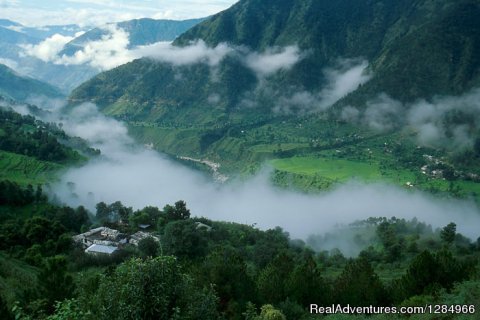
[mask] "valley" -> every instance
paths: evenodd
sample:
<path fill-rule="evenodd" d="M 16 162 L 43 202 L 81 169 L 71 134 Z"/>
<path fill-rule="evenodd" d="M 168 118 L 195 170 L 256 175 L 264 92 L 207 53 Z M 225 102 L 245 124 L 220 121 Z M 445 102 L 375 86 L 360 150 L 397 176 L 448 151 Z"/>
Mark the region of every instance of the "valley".
<path fill-rule="evenodd" d="M 245 0 L 152 2 L 45 0 L 34 5 L 18 0 L 0 2 L 0 289 L 0 320 L 106 320 L 114 319 L 209 320 L 288 320 L 477 319 L 480 307 L 480 7 L 477 0 L 356 0 Z M 312 305 L 393 308 L 441 305 L 448 309 L 444 314 L 312 313 Z"/>
<path fill-rule="evenodd" d="M 410 189 L 421 190 L 444 196 L 479 199 L 480 184 L 472 177 L 479 174 L 480 166 L 474 162 L 464 165 L 456 165 L 456 158 L 461 155 L 445 155 L 444 151 L 438 149 L 421 147 L 415 143 L 413 132 L 380 134 L 367 129 L 360 130 L 348 124 L 319 119 L 311 120 L 305 119 L 285 120 L 280 119 L 258 127 L 254 125 L 232 125 L 227 128 L 211 130 L 200 127 L 189 127 L 185 128 L 160 126 L 153 124 L 134 122 L 129 125 L 129 132 L 139 143 L 150 144 L 157 150 L 173 157 L 186 155 L 203 159 L 210 159 L 221 164 L 219 171 L 226 175 L 240 175 L 245 178 L 256 174 L 265 167 L 271 167 L 274 171 L 271 178 L 277 186 L 311 192 L 326 190 L 353 179 L 365 182 L 377 182 L 382 181 Z M 436 164 L 429 160 L 432 154 L 446 160 L 442 165 Z M 446 179 L 441 171 L 446 169 Z M 209 171 L 208 167 L 197 169 Z M 428 173 L 422 170 L 427 165 Z M 436 174 L 431 173 L 438 167 Z"/>

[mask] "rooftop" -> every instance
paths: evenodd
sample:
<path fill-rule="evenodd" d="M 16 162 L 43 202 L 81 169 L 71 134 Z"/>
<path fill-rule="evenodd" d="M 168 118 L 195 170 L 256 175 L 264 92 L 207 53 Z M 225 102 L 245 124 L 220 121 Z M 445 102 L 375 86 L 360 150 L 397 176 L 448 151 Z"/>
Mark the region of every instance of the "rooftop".
<path fill-rule="evenodd" d="M 87 253 L 94 253 L 111 254 L 117 250 L 118 248 L 115 246 L 110 246 L 97 244 L 93 244 L 84 251 Z"/>

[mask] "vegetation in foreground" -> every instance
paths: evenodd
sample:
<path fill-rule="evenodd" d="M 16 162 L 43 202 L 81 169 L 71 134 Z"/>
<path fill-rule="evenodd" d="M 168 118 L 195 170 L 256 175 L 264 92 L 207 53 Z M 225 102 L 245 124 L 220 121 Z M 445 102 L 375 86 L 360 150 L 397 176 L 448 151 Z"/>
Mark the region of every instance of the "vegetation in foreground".
<path fill-rule="evenodd" d="M 313 236 L 306 242 L 292 239 L 280 228 L 262 231 L 251 226 L 192 217 L 185 203 L 181 201 L 163 208 L 148 207 L 135 211 L 118 202 L 111 204 L 99 203 L 94 216 L 83 207 L 73 208 L 49 204 L 40 189 L 23 188 L 12 182 L 3 181 L 0 185 L 0 251 L 0 309 L 4 319 L 271 319 L 311 319 L 320 317 L 308 314 L 310 303 L 326 306 L 336 303 L 360 306 L 391 306 L 437 304 L 468 304 L 480 308 L 480 276 L 479 271 L 480 239 L 474 242 L 457 233 L 453 223 L 434 231 L 430 226 L 415 220 L 372 218 L 354 223 L 345 229 L 362 249 L 358 255 L 348 258 L 337 248 L 327 251 L 321 248 L 336 238 L 334 234 Z M 71 236 L 99 225 L 105 225 L 125 233 L 136 232 L 141 224 L 151 224 L 150 233 L 161 238 L 159 243 L 148 236 L 136 246 L 128 245 L 110 256 L 91 256 L 73 243 Z M 445 315 L 434 319 L 452 319 L 455 315 Z M 328 319 L 344 318 L 330 315 Z"/>

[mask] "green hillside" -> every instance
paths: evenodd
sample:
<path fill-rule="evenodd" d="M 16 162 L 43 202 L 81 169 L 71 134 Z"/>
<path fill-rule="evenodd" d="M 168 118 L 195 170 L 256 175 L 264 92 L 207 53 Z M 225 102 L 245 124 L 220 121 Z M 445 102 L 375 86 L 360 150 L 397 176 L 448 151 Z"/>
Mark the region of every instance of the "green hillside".
<path fill-rule="evenodd" d="M 0 103 L 0 181 L 5 180 L 13 181 L 22 185 L 33 184 L 42 184 L 56 180 L 59 171 L 71 165 L 78 165 L 84 163 L 88 157 L 96 156 L 100 151 L 89 148 L 85 141 L 79 138 L 69 137 L 57 125 L 44 123 L 31 116 L 23 116 L 11 110 L 3 108 Z"/>
<path fill-rule="evenodd" d="M 0 95 L 22 102 L 31 97 L 40 96 L 45 96 L 51 98 L 58 98 L 63 96 L 58 89 L 50 85 L 40 81 L 18 75 L 16 72 L 4 65 L 0 64 Z"/>
<path fill-rule="evenodd" d="M 435 94 L 452 94 L 459 93 L 480 84 L 478 52 L 480 48 L 480 26 L 476 19 L 480 10 L 475 0 L 449 1 L 406 0 L 398 1 L 357 1 L 353 4 L 348 0 L 334 1 L 275 1 L 243 0 L 230 9 L 216 15 L 194 27 L 177 39 L 175 43 L 180 46 L 187 45 L 191 40 L 202 39 L 211 47 L 223 42 L 245 46 L 253 50 L 262 51 L 269 47 L 276 46 L 298 45 L 302 50 L 309 50 L 309 54 L 289 71 L 275 76 L 275 86 L 294 86 L 306 89 L 319 89 L 325 81 L 322 69 L 332 64 L 339 58 L 363 58 L 369 61 L 375 76 L 371 82 L 362 87 L 359 94 L 367 96 L 384 92 L 403 101 L 409 101 L 419 98 L 428 98 Z M 138 107 L 144 111 L 161 106 L 169 110 L 175 105 L 204 105 L 209 93 L 218 92 L 223 99 L 220 105 L 235 106 L 235 98 L 251 88 L 255 80 L 233 58 L 221 64 L 219 74 L 222 83 L 217 85 L 214 81 L 201 81 L 208 76 L 206 68 L 200 65 L 190 66 L 176 71 L 185 75 L 181 81 L 172 81 L 170 67 L 144 59 L 100 75 L 73 92 L 71 100 L 95 100 L 104 106 L 123 102 L 129 105 L 128 111 L 137 112 Z M 194 84 L 196 97 L 183 94 Z M 152 80 L 162 80 L 152 85 Z M 150 119 L 147 111 L 143 117 Z"/>
<path fill-rule="evenodd" d="M 171 155 L 210 159 L 223 165 L 220 170 L 226 173 L 255 172 L 266 160 L 287 159 L 295 156 L 319 159 L 310 172 L 289 172 L 280 167 L 281 175 L 295 175 L 294 182 L 304 189 L 327 187 L 337 180 L 344 180 L 350 171 L 333 178 L 318 174 L 324 162 L 339 160 L 339 166 L 346 156 L 353 161 L 368 150 L 371 161 L 392 172 L 398 171 L 409 179 L 391 179 L 374 167 L 374 174 L 367 174 L 367 179 L 380 177 L 404 185 L 407 181 L 426 189 L 458 190 L 448 182 L 457 181 L 460 194 L 466 195 L 477 190 L 480 148 L 452 152 L 449 148 L 426 147 L 416 151 L 415 132 L 402 128 L 402 119 L 392 119 L 398 131 L 376 131 L 357 123 L 347 123 L 339 118 L 342 108 L 348 105 L 356 106 L 361 113 L 370 101 L 383 92 L 403 103 L 432 98 L 438 95 L 458 95 L 480 85 L 480 8 L 474 0 L 451 1 L 447 0 L 355 1 L 244 0 L 192 28 L 175 41 L 176 46 L 183 48 L 199 38 L 211 47 L 224 43 L 244 48 L 224 58 L 214 69 L 203 63 L 176 66 L 146 58 L 137 60 L 99 75 L 75 89 L 70 97 L 71 104 L 87 101 L 96 102 L 104 113 L 127 122 L 131 134 L 141 143 L 152 144 L 156 149 Z M 314 110 L 320 102 L 319 94 L 331 80 L 324 70 L 342 65 L 338 59 L 368 60 L 371 79 L 335 103 L 330 111 L 310 114 L 302 109 L 303 100 Z M 260 79 L 241 57 L 242 52 L 268 52 L 269 48 L 280 48 L 296 44 L 303 53 L 302 58 L 288 70 L 284 69 Z M 479 129 L 469 115 L 449 113 L 443 123 L 464 124 L 473 136 L 478 138 Z M 431 175 L 434 166 L 423 156 L 434 155 L 439 160 L 440 168 L 448 177 Z M 289 98 L 294 103 L 290 113 L 277 112 Z M 385 143 L 398 145 L 402 152 L 393 152 Z M 423 183 L 424 179 L 436 181 L 433 186 Z M 420 171 L 426 165 L 430 172 Z"/>
<path fill-rule="evenodd" d="M 9 152 L 1 151 L 0 149 L 0 180 L 8 180 L 24 185 L 30 184 L 34 185 L 39 184 L 43 184 L 52 181 L 56 176 L 58 171 L 64 168 L 64 166 L 50 162 L 38 160 L 34 158 Z"/>

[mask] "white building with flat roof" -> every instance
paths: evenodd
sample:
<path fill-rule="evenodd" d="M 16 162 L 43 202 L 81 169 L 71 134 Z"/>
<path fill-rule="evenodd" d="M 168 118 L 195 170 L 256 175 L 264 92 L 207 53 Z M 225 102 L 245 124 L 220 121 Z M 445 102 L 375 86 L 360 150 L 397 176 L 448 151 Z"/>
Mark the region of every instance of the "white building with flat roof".
<path fill-rule="evenodd" d="M 86 249 L 85 250 L 86 253 L 98 255 L 110 255 L 114 253 L 114 252 L 118 250 L 118 247 L 114 246 L 105 245 L 97 244 L 93 244 Z"/>

